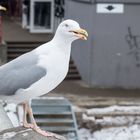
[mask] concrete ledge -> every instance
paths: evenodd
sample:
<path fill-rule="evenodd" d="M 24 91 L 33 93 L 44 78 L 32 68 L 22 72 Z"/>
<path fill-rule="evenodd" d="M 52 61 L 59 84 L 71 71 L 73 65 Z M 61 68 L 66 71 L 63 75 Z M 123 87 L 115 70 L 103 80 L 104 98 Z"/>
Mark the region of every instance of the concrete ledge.
<path fill-rule="evenodd" d="M 66 140 L 64 137 L 56 134 L 53 134 L 56 136 L 52 137 L 45 137 L 41 135 L 30 129 L 26 129 L 23 127 L 16 127 L 18 128 L 13 128 L 5 130 L 1 132 L 0 133 L 0 140 L 10 140 L 8 139 L 13 140 Z"/>

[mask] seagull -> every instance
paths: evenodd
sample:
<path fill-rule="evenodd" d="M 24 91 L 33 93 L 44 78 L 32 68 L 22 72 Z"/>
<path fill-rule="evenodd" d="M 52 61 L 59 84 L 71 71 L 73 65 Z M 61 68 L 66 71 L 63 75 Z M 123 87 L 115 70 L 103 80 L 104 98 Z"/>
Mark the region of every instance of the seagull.
<path fill-rule="evenodd" d="M 31 108 L 29 104 L 29 100 L 32 98 L 40 96 L 45 94 L 49 92 L 59 85 L 64 79 L 66 76 L 68 72 L 69 64 L 71 49 L 71 44 L 73 41 L 78 39 L 87 40 L 88 35 L 87 31 L 81 28 L 79 24 L 76 21 L 69 19 L 60 23 L 52 40 L 51 41 L 44 44 L 29 52 L 24 54 L 13 60 L 8 63 L 5 64 L 0 67 L 0 99 L 2 100 L 6 100 L 10 102 L 12 102 L 23 105 L 24 112 L 23 121 L 23 126 L 27 128 L 30 128 L 39 133 L 45 136 L 49 136 L 48 132 L 41 130 L 37 125 L 33 116 L 33 113 Z M 27 118 L 27 113 L 31 119 L 31 123 L 28 123 Z"/>

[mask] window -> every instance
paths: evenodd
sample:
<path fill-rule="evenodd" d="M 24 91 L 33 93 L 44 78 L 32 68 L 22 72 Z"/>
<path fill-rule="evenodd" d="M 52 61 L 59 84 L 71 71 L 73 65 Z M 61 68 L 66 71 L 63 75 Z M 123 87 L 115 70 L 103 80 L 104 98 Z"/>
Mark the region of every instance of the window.
<path fill-rule="evenodd" d="M 54 5 L 53 0 L 31 0 L 31 4 L 30 17 L 30 32 L 35 33 L 42 33 L 53 32 L 53 28 L 54 14 Z"/>

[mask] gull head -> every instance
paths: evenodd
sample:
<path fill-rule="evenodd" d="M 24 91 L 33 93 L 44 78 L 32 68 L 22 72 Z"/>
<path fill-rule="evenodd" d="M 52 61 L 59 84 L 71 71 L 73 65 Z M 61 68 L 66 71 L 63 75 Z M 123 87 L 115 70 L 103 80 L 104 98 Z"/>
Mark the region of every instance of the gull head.
<path fill-rule="evenodd" d="M 88 35 L 87 31 L 81 28 L 78 22 L 77 22 L 73 20 L 67 19 L 69 20 L 66 20 L 61 23 L 60 24 L 57 29 L 56 34 L 57 34 L 65 39 L 69 39 L 69 40 L 73 41 L 78 39 L 87 40 Z"/>

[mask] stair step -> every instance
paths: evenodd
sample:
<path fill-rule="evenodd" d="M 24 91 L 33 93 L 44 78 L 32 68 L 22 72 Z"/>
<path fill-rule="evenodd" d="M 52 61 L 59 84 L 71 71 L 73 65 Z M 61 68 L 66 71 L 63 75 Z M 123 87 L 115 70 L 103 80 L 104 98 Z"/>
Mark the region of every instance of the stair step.
<path fill-rule="evenodd" d="M 53 124 L 62 123 L 67 123 L 65 124 L 69 123 L 67 124 L 72 123 L 73 123 L 73 120 L 71 119 L 65 119 L 67 118 L 59 119 L 61 118 L 58 119 L 54 118 L 56 119 L 48 118 L 37 118 L 35 119 L 38 124 L 46 123 L 44 124 L 48 123 L 52 123 L 50 124 L 55 123 Z"/>
<path fill-rule="evenodd" d="M 70 68 L 73 69 L 77 68 L 76 67 L 75 64 L 70 64 Z M 71 61 L 72 61 L 72 60 L 71 59 Z"/>
<path fill-rule="evenodd" d="M 8 40 L 7 44 L 10 45 L 14 45 L 12 46 L 16 45 L 14 46 L 18 45 L 16 46 L 25 45 L 33 45 L 31 46 L 36 45 L 40 45 L 46 43 L 44 42 L 9 42 Z"/>
<path fill-rule="evenodd" d="M 21 55 L 13 53 L 12 54 L 8 54 L 8 58 L 16 58 Z"/>
<path fill-rule="evenodd" d="M 22 53 L 20 52 L 25 53 L 31 51 L 33 49 L 27 48 L 8 48 L 8 53 Z"/>
<path fill-rule="evenodd" d="M 40 110 L 41 112 L 42 110 L 46 112 L 57 112 L 58 111 L 60 113 L 61 110 L 62 112 L 67 112 L 68 110 L 70 110 L 69 106 L 65 106 L 64 105 L 62 106 L 62 105 L 59 105 L 59 106 L 55 104 L 53 106 L 52 105 L 50 106 L 47 103 L 46 105 L 42 105 L 42 106 L 41 105 L 38 106 L 38 105 L 32 105 L 32 108 L 35 112 L 36 110 Z M 57 106 L 57 107 L 56 106 Z M 59 111 L 58 110 L 59 110 Z"/>
<path fill-rule="evenodd" d="M 71 115 L 71 112 L 67 111 L 63 112 L 61 112 L 61 114 L 60 113 L 60 112 L 55 111 L 57 112 L 53 111 L 41 111 L 43 112 L 39 111 L 34 111 L 34 115 L 43 115 L 47 116 L 47 115 Z"/>
<path fill-rule="evenodd" d="M 72 74 L 79 74 L 76 68 L 74 69 L 70 69 L 69 67 L 69 72 L 67 73 Z"/>
<path fill-rule="evenodd" d="M 62 107 L 60 108 L 64 107 L 69 106 L 69 103 L 64 100 L 62 99 L 64 98 L 57 98 L 60 100 L 55 100 L 53 97 L 51 101 L 51 99 L 46 101 L 45 99 L 40 102 L 40 100 L 38 99 L 34 99 L 32 102 L 32 108 L 43 107 L 41 106 L 51 107 L 58 106 L 59 104 L 59 107 Z M 53 105 L 52 103 L 53 100 Z"/>
<path fill-rule="evenodd" d="M 60 133 L 65 132 L 71 132 L 69 131 L 74 132 L 75 132 L 75 128 L 73 127 L 60 127 L 62 126 L 56 127 L 57 126 L 53 127 L 43 126 L 40 128 L 47 131 L 56 132 L 62 132 Z"/>
<path fill-rule="evenodd" d="M 70 75 L 67 75 L 66 79 L 69 80 L 75 80 L 73 79 L 77 80 L 81 78 L 80 75 L 74 74 Z"/>

